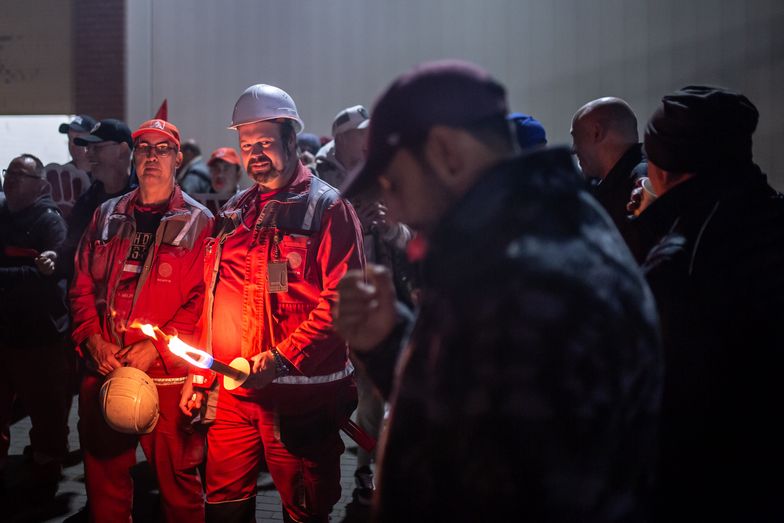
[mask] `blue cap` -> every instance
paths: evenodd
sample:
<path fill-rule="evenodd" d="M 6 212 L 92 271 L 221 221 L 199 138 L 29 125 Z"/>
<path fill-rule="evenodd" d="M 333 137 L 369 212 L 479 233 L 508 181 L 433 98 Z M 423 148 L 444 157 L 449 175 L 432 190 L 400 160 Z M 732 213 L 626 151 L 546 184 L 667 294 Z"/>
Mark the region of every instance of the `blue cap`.
<path fill-rule="evenodd" d="M 541 123 L 532 116 L 521 113 L 514 112 L 507 115 L 507 120 L 514 123 L 516 137 L 518 143 L 523 150 L 534 146 L 545 145 L 547 143 L 545 130 Z"/>

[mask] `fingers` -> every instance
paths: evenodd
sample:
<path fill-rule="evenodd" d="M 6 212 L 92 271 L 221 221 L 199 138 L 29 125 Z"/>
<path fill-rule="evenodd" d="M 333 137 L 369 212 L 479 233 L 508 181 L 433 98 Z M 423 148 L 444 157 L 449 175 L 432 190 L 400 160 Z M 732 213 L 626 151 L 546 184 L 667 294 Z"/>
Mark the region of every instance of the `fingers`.
<path fill-rule="evenodd" d="M 338 301 L 334 308 L 333 314 L 336 319 L 341 319 L 365 315 L 367 311 L 375 298 L 375 287 L 365 282 L 363 272 L 358 270 L 347 271 L 345 276 L 340 281 L 337 288 L 339 296 Z"/>
<path fill-rule="evenodd" d="M 374 289 L 376 298 L 383 304 L 394 303 L 395 297 L 395 291 L 391 273 L 389 269 L 381 265 L 369 264 L 366 272 L 369 285 Z"/>
<path fill-rule="evenodd" d="M 37 256 L 34 261 L 39 272 L 47 276 L 53 273 L 55 268 L 55 264 L 56 254 L 51 251 L 47 251 Z M 55 255 L 51 258 L 50 254 Z"/>
<path fill-rule="evenodd" d="M 190 416 L 191 414 L 191 410 L 189 405 L 192 401 L 190 397 L 185 394 L 183 394 L 178 404 L 180 409 L 185 415 Z"/>
<path fill-rule="evenodd" d="M 115 369 L 123 366 L 117 356 L 120 352 L 123 352 L 128 349 L 121 349 L 115 345 L 110 343 L 102 342 L 94 349 L 93 358 L 96 363 L 97 369 L 102 375 L 106 375 Z"/>
<path fill-rule="evenodd" d="M 628 202 L 626 207 L 627 211 L 631 212 L 635 212 L 640 206 L 642 199 L 642 193 L 643 189 L 640 187 L 636 187 L 638 188 L 633 189 L 631 193 L 629 202 Z"/>
<path fill-rule="evenodd" d="M 262 354 L 257 354 L 259 355 L 256 355 L 251 358 L 252 366 L 251 372 L 254 374 L 258 373 L 261 369 L 261 362 Z"/>
<path fill-rule="evenodd" d="M 105 363 L 109 365 L 112 371 L 113 370 L 122 367 L 122 365 L 118 359 L 112 354 L 109 354 L 106 360 L 105 359 Z"/>
<path fill-rule="evenodd" d="M 110 373 L 114 370 L 123 366 L 112 356 L 110 356 L 111 359 L 108 358 L 100 362 L 97 369 L 100 374 L 105 376 Z"/>
<path fill-rule="evenodd" d="M 180 410 L 187 416 L 191 416 L 194 409 L 199 410 L 202 404 L 203 393 L 199 392 L 193 392 L 190 396 L 183 394 L 179 403 Z"/>
<path fill-rule="evenodd" d="M 189 375 L 181 390 L 181 394 L 180 399 L 178 405 L 181 411 L 185 414 L 189 416 L 191 409 L 190 404 L 193 400 L 196 395 L 193 389 L 193 385 L 191 380 L 191 376 Z"/>

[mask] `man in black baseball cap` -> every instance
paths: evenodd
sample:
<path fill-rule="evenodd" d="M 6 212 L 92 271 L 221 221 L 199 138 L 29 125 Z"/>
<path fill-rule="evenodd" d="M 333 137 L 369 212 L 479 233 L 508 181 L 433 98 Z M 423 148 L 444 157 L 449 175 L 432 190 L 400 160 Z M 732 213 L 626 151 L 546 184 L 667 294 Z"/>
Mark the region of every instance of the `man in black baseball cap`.
<path fill-rule="evenodd" d="M 85 114 L 75 116 L 70 122 L 60 124 L 59 129 L 59 133 L 66 134 L 70 131 L 75 131 L 81 133 L 89 134 L 96 122 L 96 120 L 90 116 Z"/>
<path fill-rule="evenodd" d="M 90 173 L 90 167 L 84 146 L 76 144 L 75 140 L 79 138 L 83 138 L 88 135 L 95 124 L 96 120 L 90 116 L 85 114 L 75 116 L 70 122 L 60 124 L 59 129 L 59 133 L 68 134 L 68 149 L 72 159 L 70 163 L 86 173 Z"/>
<path fill-rule="evenodd" d="M 126 143 L 131 149 L 133 145 L 130 128 L 121 120 L 109 118 L 100 121 L 93 125 L 89 130 L 89 134 L 76 140 L 77 145 L 86 146 L 93 144 L 110 141 L 118 143 Z"/>
<path fill-rule="evenodd" d="M 368 161 L 342 188 L 348 196 L 363 191 L 380 191 L 393 220 L 411 225 L 421 235 L 408 245 L 419 245 L 423 277 L 422 299 L 413 330 L 409 330 L 410 315 L 394 302 L 394 286 L 387 270 L 370 264 L 366 271 L 349 271 L 340 284 L 334 324 L 392 405 L 374 509 L 378 521 L 502 521 L 606 521 L 645 520 L 645 499 L 653 465 L 660 368 L 655 307 L 630 253 L 599 204 L 586 193 L 567 148 L 537 149 L 515 159 L 504 86 L 476 65 L 456 60 L 426 63 L 399 77 L 379 99 L 371 114 Z M 412 332 L 405 345 L 400 343 L 406 332 Z"/>
<path fill-rule="evenodd" d="M 130 128 L 123 122 L 117 119 L 104 119 L 94 124 L 88 134 L 75 139 L 77 145 L 86 147 L 93 183 L 76 201 L 68 218 L 68 235 L 59 257 L 61 269 L 69 279 L 73 271 L 73 258 L 80 239 L 96 208 L 101 204 L 111 198 L 129 192 L 132 188 L 130 175 L 131 153 L 133 145 Z"/>

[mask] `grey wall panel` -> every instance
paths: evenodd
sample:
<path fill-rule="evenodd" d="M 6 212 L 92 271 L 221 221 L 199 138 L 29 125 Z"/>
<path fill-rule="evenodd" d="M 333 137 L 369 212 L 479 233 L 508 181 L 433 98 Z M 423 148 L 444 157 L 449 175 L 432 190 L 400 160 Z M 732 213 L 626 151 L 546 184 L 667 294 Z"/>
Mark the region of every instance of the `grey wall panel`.
<path fill-rule="evenodd" d="M 508 86 L 511 108 L 533 114 L 545 123 L 551 143 L 568 142 L 571 115 L 585 101 L 609 94 L 626 98 L 637 109 L 641 127 L 662 94 L 690 83 L 714 83 L 742 90 L 758 105 L 762 115 L 756 138 L 756 157 L 779 189 L 784 189 L 784 158 L 777 152 L 784 140 L 784 34 L 784 3 L 780 0 L 482 0 L 220 0 L 127 0 L 128 83 L 127 114 L 132 126 L 151 116 L 164 98 L 169 98 L 170 119 L 180 127 L 184 136 L 198 139 L 205 149 L 236 144 L 234 133 L 225 129 L 236 97 L 251 83 L 272 83 L 285 89 L 295 98 L 308 131 L 327 135 L 333 117 L 341 108 L 358 103 L 369 105 L 396 74 L 425 59 L 458 57 L 476 61 L 500 78 Z"/>

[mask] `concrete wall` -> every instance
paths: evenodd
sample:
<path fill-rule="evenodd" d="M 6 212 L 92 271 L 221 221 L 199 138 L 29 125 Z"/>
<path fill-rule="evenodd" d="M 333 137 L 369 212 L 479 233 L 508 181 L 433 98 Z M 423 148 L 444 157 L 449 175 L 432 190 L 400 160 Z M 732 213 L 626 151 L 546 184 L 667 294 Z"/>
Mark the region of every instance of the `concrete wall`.
<path fill-rule="evenodd" d="M 124 8 L 126 0 L 73 0 L 73 55 L 75 82 L 75 112 L 90 114 L 96 119 L 113 118 L 123 118 L 126 106 L 125 97 L 126 90 L 125 39 L 125 30 L 126 26 Z"/>
<path fill-rule="evenodd" d="M 784 156 L 774 154 L 784 139 L 784 4 L 779 0 L 444 0 L 220 0 L 127 0 L 127 118 L 132 126 L 152 116 L 163 99 L 168 98 L 170 119 L 181 128 L 183 136 L 196 138 L 207 151 L 222 145 L 237 146 L 234 134 L 226 129 L 234 102 L 247 85 L 260 82 L 278 85 L 293 95 L 308 131 L 327 134 L 334 116 L 341 108 L 358 103 L 369 105 L 395 75 L 422 60 L 449 57 L 467 58 L 483 65 L 507 85 L 512 109 L 533 114 L 545 124 L 551 143 L 568 142 L 571 116 L 582 103 L 605 94 L 623 97 L 635 107 L 643 123 L 663 93 L 691 83 L 714 83 L 741 90 L 756 103 L 762 115 L 756 138 L 756 158 L 779 189 L 784 189 Z"/>

